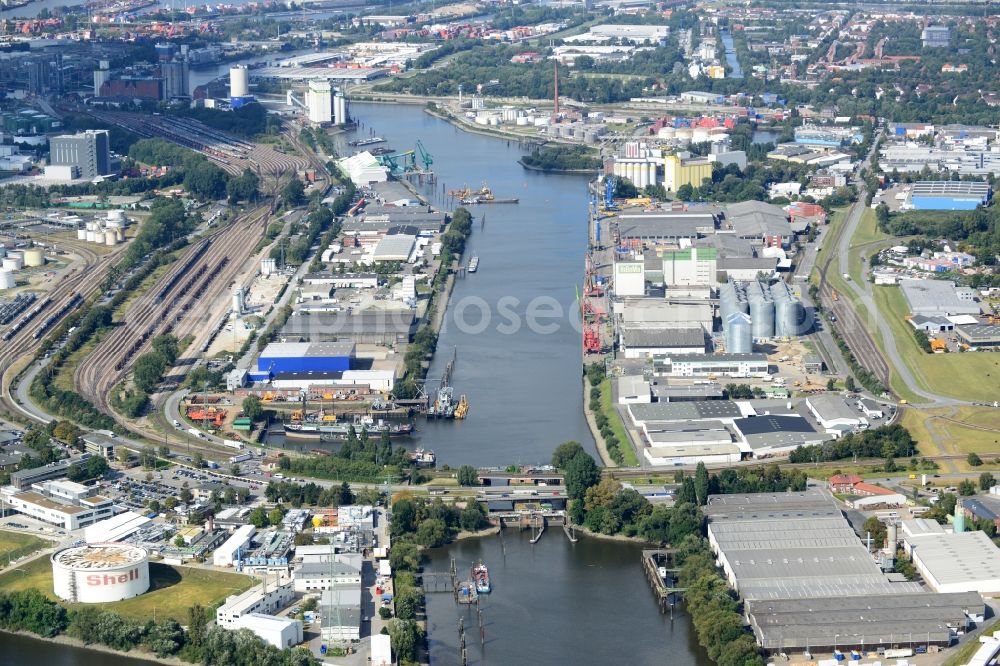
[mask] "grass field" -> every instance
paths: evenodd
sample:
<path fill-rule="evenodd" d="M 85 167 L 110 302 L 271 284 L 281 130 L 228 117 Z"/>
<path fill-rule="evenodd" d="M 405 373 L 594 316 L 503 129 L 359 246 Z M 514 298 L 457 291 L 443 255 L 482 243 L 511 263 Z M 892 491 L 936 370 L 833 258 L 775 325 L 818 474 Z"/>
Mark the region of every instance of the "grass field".
<path fill-rule="evenodd" d="M 246 590 L 253 585 L 253 578 L 239 574 L 186 567 L 178 567 L 157 563 L 150 563 L 151 588 L 149 592 L 134 598 L 101 605 L 106 608 L 126 616 L 142 620 L 152 618 L 154 611 L 158 619 L 170 617 L 182 623 L 187 622 L 187 609 L 194 604 L 200 604 L 207 609 L 213 608 L 225 600 L 227 596 Z M 51 565 L 48 557 L 39 557 L 24 566 L 0 575 L 0 590 L 16 591 L 32 588 L 38 589 L 54 600 Z M 67 607 L 72 608 L 78 605 L 65 603 Z"/>
<path fill-rule="evenodd" d="M 16 560 L 50 545 L 48 541 L 41 539 L 29 534 L 19 533 L 4 531 L 0 531 L 0 566 L 6 566 L 6 563 L 11 560 Z"/>
<path fill-rule="evenodd" d="M 631 439 L 627 433 L 619 413 L 612 403 L 612 397 L 613 393 L 610 379 L 605 379 L 601 384 L 601 409 L 607 418 L 612 429 L 620 444 L 619 447 L 622 452 L 625 466 L 636 467 L 640 465 Z"/>
<path fill-rule="evenodd" d="M 967 454 L 973 452 L 979 454 L 1000 453 L 1000 410 L 990 407 L 970 407 L 944 408 L 929 410 L 906 409 L 902 423 L 917 441 L 922 455 L 936 455 L 940 452 L 926 424 L 928 417 L 933 417 L 930 426 L 937 434 L 944 447 L 944 452 L 950 454 Z M 984 465 L 981 470 L 994 469 L 995 465 Z"/>
<path fill-rule="evenodd" d="M 880 287 L 875 289 L 875 300 L 881 315 L 886 316 L 901 356 L 922 387 L 937 393 L 969 401 L 991 402 L 1000 398 L 1000 354 L 983 352 L 928 354 L 918 347 L 912 331 L 904 319 L 909 310 L 901 290 L 897 287 Z"/>

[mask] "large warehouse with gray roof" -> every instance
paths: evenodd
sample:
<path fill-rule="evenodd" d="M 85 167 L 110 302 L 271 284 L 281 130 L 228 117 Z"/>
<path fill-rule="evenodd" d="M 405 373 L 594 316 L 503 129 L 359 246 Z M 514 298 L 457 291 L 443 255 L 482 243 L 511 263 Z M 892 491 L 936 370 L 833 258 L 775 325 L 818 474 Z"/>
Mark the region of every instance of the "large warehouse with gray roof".
<path fill-rule="evenodd" d="M 768 651 L 779 652 L 796 649 L 819 651 L 830 648 L 864 648 L 930 644 L 949 645 L 956 630 L 966 630 L 971 618 L 983 615 L 985 604 L 978 594 L 965 592 L 942 594 L 925 591 L 918 583 L 890 581 L 857 536 L 830 495 L 822 491 L 709 496 L 706 508 L 708 540 L 728 580 L 744 600 L 746 616 L 759 644 Z"/>

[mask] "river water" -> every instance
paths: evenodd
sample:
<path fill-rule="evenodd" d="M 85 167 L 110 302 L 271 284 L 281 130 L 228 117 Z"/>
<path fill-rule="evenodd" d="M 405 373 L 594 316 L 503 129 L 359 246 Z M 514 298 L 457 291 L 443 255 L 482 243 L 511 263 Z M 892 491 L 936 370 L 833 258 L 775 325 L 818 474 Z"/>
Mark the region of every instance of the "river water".
<path fill-rule="evenodd" d="M 452 382 L 457 392 L 468 396 L 472 409 L 464 422 L 420 422 L 418 443 L 439 453 L 439 464 L 499 465 L 547 462 L 557 443 L 575 438 L 593 452 L 594 444 L 582 414 L 580 334 L 568 312 L 574 311 L 575 287 L 582 278 L 587 231 L 585 178 L 525 172 L 515 161 L 523 151 L 503 140 L 466 133 L 423 112 L 419 106 L 352 105 L 366 133 L 372 128 L 398 150 L 412 149 L 418 137 L 433 157 L 439 181 L 430 191 L 443 206 L 440 190 L 488 183 L 498 197 L 520 197 L 520 204 L 487 206 L 474 211 L 478 219 L 466 253 L 480 255 L 480 271 L 457 282 L 430 375 L 439 378 L 454 349 L 458 352 Z M 587 539 L 571 544 L 559 529 L 552 528 L 533 546 L 528 534 L 508 530 L 503 540 L 498 537 L 463 541 L 430 553 L 429 571 L 446 571 L 452 556 L 463 575 L 478 558 L 488 563 L 497 589 L 482 604 L 487 641 L 481 647 L 475 613 L 456 606 L 450 594 L 428 594 L 429 640 L 433 664 L 458 664 L 458 618 L 465 616 L 470 664 L 669 664 L 673 666 L 705 666 L 710 662 L 694 640 L 687 615 L 660 616 L 643 573 L 637 545 Z M 53 666 L 139 666 L 145 662 L 0 634 L 0 666 L 43 663 Z"/>
<path fill-rule="evenodd" d="M 530 533 L 507 529 L 504 537 L 467 540 L 431 552 L 427 571 L 447 572 L 453 557 L 460 575 L 468 579 L 470 566 L 481 558 L 489 567 L 494 591 L 481 599 L 486 644 L 482 643 L 475 609 L 456 604 L 450 593 L 427 594 L 429 645 L 432 665 L 461 665 L 459 647 L 459 618 L 464 618 L 468 663 L 478 665 L 544 664 L 605 665 L 609 664 L 689 666 L 706 666 L 712 662 L 695 640 L 688 615 L 680 609 L 673 614 L 660 614 L 640 563 L 641 548 L 634 544 L 583 538 L 571 545 L 560 528 L 549 528 L 537 544 L 530 544 Z"/>

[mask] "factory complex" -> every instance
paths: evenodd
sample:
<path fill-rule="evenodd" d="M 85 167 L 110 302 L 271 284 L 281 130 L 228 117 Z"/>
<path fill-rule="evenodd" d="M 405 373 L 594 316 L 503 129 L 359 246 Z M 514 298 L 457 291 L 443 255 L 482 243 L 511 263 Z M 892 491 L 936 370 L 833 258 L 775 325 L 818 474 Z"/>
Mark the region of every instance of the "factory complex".
<path fill-rule="evenodd" d="M 892 573 L 898 535 L 897 524 L 889 523 L 888 546 L 870 553 L 841 512 L 832 496 L 822 490 L 797 492 L 709 496 L 706 508 L 708 541 L 726 577 L 743 600 L 746 618 L 760 646 L 772 654 L 803 650 L 807 654 L 851 649 L 859 653 L 858 659 L 868 651 L 890 654 L 889 650 L 920 647 L 922 652 L 933 646 L 949 646 L 957 636 L 984 619 L 986 607 L 980 594 L 968 585 L 942 589 L 932 584 L 933 593 Z M 956 534 L 962 540 L 976 537 Z M 902 656 L 912 655 L 912 648 Z"/>

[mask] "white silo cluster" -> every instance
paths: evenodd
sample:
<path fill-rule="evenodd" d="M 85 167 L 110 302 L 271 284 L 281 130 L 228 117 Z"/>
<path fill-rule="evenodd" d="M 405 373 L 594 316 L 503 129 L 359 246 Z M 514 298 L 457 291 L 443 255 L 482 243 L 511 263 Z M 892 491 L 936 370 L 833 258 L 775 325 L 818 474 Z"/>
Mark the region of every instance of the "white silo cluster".
<path fill-rule="evenodd" d="M 6 249 L 0 246 L 0 274 L 0 290 L 13 288 L 16 284 L 16 273 L 15 269 L 7 268 L 6 264 L 1 264 L 6 258 Z"/>
<path fill-rule="evenodd" d="M 113 246 L 125 240 L 125 232 L 129 223 L 123 212 L 119 210 L 110 210 L 106 218 L 95 218 L 90 221 L 86 222 L 84 226 L 77 229 L 77 239 L 83 241 L 109 246 Z"/>
<path fill-rule="evenodd" d="M 800 336 L 810 328 L 805 309 L 788 284 L 782 281 L 769 285 L 755 280 L 743 283 L 730 280 L 721 286 L 719 292 L 720 314 L 727 350 L 734 354 L 752 351 L 752 342 L 766 339 Z"/>
<path fill-rule="evenodd" d="M 0 264 L 3 269 L 11 271 L 20 271 L 24 266 L 24 253 L 20 250 L 7 250 L 4 255 Z"/>
<path fill-rule="evenodd" d="M 662 160 L 662 152 L 658 149 L 649 147 L 645 142 L 637 141 L 631 141 L 625 143 L 621 151 L 621 155 L 615 158 L 613 172 L 615 176 L 627 179 L 634 185 L 641 190 L 648 185 L 654 185 L 658 184 L 657 169 Z"/>

